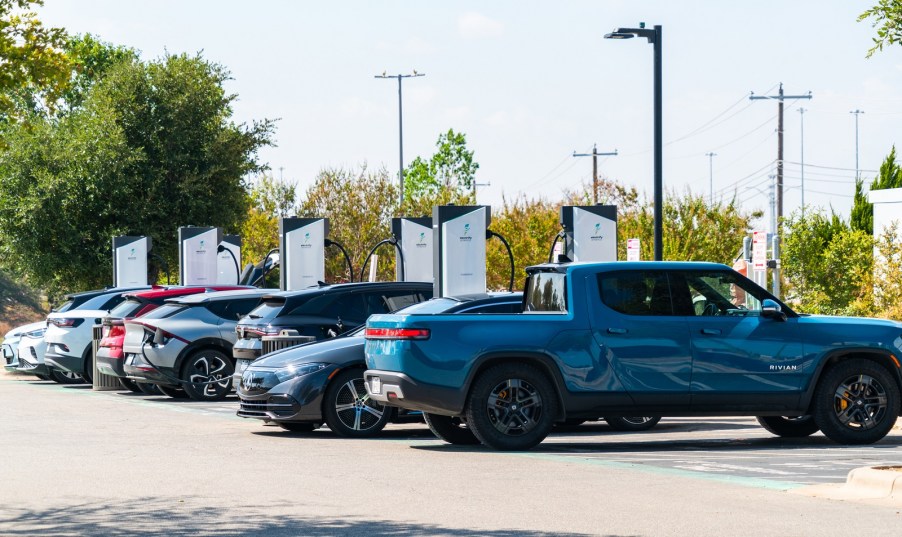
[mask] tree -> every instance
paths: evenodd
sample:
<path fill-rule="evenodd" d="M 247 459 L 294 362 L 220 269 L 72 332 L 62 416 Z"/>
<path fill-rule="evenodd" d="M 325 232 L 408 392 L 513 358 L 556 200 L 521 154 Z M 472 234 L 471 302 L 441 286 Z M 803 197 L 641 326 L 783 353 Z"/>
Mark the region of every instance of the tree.
<path fill-rule="evenodd" d="M 502 236 L 509 242 L 515 262 L 514 277 L 514 290 L 522 290 L 525 278 L 525 268 L 531 265 L 545 263 L 554 237 L 560 231 L 559 218 L 560 203 L 555 203 L 542 198 L 529 199 L 522 195 L 511 200 L 504 198 L 500 211 L 493 215 L 489 228 Z M 510 278 L 510 263 L 507 251 L 499 239 L 489 239 L 486 252 L 487 272 L 487 288 L 493 290 L 507 290 Z"/>
<path fill-rule="evenodd" d="M 867 196 L 863 192 L 863 180 L 856 180 L 856 185 L 850 219 L 851 228 L 863 231 L 869 234 L 873 234 L 873 205 L 867 200 Z M 870 191 L 902 187 L 902 167 L 896 163 L 896 151 L 894 145 L 889 154 L 882 163 L 877 176 L 871 183 Z"/>
<path fill-rule="evenodd" d="M 370 250 L 380 241 L 391 237 L 391 223 L 398 194 L 398 190 L 384 168 L 372 173 L 364 166 L 360 170 L 328 169 L 321 171 L 313 185 L 307 190 L 299 211 L 300 216 L 329 218 L 329 239 L 340 244 L 347 250 L 354 271 L 353 280 L 357 280 L 363 263 Z M 335 247 L 326 250 L 326 275 L 329 282 L 348 281 L 347 264 L 341 252 Z M 394 265 L 394 256 L 387 245 L 379 254 L 378 280 L 395 280 Z"/>
<path fill-rule="evenodd" d="M 279 238 L 278 234 L 279 218 L 288 216 L 297 212 L 296 195 L 297 184 L 293 182 L 284 183 L 274 179 L 271 174 L 263 173 L 251 188 L 248 194 L 248 210 L 246 218 L 241 228 L 242 246 L 242 256 L 250 262 L 257 262 L 263 259 L 269 251 L 279 247 Z"/>
<path fill-rule="evenodd" d="M 872 26 L 877 28 L 877 37 L 873 38 L 874 46 L 868 50 L 866 57 L 871 57 L 876 51 L 882 51 L 885 45 L 890 46 L 897 43 L 902 43 L 902 0 L 879 0 L 876 5 L 862 13 L 858 18 L 859 22 L 868 19 L 873 18 Z"/>
<path fill-rule="evenodd" d="M 465 134 L 455 132 L 450 128 L 447 133 L 442 133 L 436 143 L 437 150 L 428 161 L 418 157 L 413 160 L 405 172 L 404 199 L 404 209 L 407 216 L 432 216 L 432 206 L 450 204 L 464 205 L 475 203 L 475 195 L 473 191 L 475 182 L 475 174 L 479 167 L 478 163 L 473 160 L 474 151 L 467 150 Z"/>
<path fill-rule="evenodd" d="M 229 73 L 222 67 L 198 56 L 168 55 L 154 62 L 127 61 L 112 67 L 104 78 L 90 89 L 82 107 L 57 120 L 36 121 L 14 127 L 8 137 L 9 148 L 0 155 L 0 238 L 0 260 L 21 272 L 31 283 L 48 287 L 51 293 L 95 287 L 109 282 L 111 272 L 110 239 L 117 234 L 147 235 L 153 238 L 154 252 L 163 256 L 172 267 L 177 263 L 176 228 L 185 224 L 223 226 L 227 232 L 237 232 L 248 211 L 244 176 L 262 169 L 256 158 L 257 149 L 271 142 L 272 122 L 264 119 L 249 126 L 235 124 L 230 120 L 233 95 L 226 94 L 222 86 Z"/>
<path fill-rule="evenodd" d="M 791 216 L 784 225 L 785 233 L 782 253 L 783 275 L 787 283 L 785 295 L 790 303 L 804 312 L 829 314 L 854 313 L 856 302 L 862 300 L 868 292 L 872 263 L 873 240 L 867 232 L 857 229 L 853 229 L 834 213 L 828 216 L 822 211 L 807 211 L 803 218 L 799 213 Z"/>
<path fill-rule="evenodd" d="M 0 119 L 7 121 L 22 114 L 21 103 L 35 100 L 33 96 L 40 95 L 51 107 L 70 85 L 71 64 L 63 49 L 67 36 L 64 29 L 45 27 L 30 8 L 44 4 L 42 0 L 0 0 Z"/>

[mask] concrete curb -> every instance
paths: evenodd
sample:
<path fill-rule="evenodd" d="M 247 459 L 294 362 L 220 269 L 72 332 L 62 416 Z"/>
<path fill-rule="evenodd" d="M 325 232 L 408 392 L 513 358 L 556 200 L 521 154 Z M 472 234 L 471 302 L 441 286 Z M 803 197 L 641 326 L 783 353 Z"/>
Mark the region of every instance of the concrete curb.
<path fill-rule="evenodd" d="M 902 507 L 902 466 L 884 466 L 882 467 L 867 467 L 857 468 L 850 471 L 844 484 L 829 484 L 804 487 L 790 491 L 791 493 L 831 499 L 851 501 L 859 501 L 897 507 Z"/>

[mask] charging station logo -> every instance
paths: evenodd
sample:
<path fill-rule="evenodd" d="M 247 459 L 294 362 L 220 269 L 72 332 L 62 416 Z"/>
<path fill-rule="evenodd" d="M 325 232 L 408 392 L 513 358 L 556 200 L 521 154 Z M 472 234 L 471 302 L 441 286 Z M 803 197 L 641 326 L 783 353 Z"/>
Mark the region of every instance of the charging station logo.
<path fill-rule="evenodd" d="M 594 230 L 591 236 L 590 235 L 590 240 L 595 241 L 599 241 L 603 240 L 604 236 L 601 233 L 601 223 L 596 223 L 594 226 Z"/>
<path fill-rule="evenodd" d="M 416 247 L 419 248 L 423 248 L 427 247 L 425 236 L 425 232 L 421 232 L 418 239 L 416 243 Z"/>
<path fill-rule="evenodd" d="M 459 238 L 461 242 L 467 242 L 472 240 L 472 236 L 469 235 L 470 230 L 470 226 L 469 222 L 464 224 L 463 232 L 463 236 L 460 236 Z"/>
<path fill-rule="evenodd" d="M 199 242 L 199 249 L 195 252 L 198 254 L 205 254 L 206 252 L 205 241 L 206 240 L 202 239 Z"/>
<path fill-rule="evenodd" d="M 310 243 L 310 233 L 306 232 L 304 236 L 304 238 L 303 243 L 299 246 L 302 248 L 312 248 L 312 246 Z"/>
<path fill-rule="evenodd" d="M 131 247 L 130 252 L 127 258 L 129 260 L 136 260 L 137 258 L 135 254 L 136 253 L 136 249 Z"/>

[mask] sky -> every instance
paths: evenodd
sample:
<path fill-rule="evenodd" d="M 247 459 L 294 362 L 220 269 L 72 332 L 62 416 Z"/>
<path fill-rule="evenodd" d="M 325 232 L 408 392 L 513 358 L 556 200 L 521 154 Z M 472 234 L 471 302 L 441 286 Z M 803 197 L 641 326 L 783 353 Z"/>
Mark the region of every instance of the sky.
<path fill-rule="evenodd" d="M 599 158 L 600 175 L 638 189 L 650 198 L 653 186 L 653 47 L 643 39 L 607 40 L 602 37 L 617 27 L 663 26 L 663 183 L 667 190 L 712 195 L 719 200 L 735 199 L 747 210 L 769 211 L 768 192 L 777 156 L 777 101 L 748 99 L 750 94 L 775 95 L 781 82 L 787 95 L 812 95 L 810 100 L 785 100 L 785 215 L 800 208 L 803 159 L 806 205 L 849 215 L 856 167 L 856 116 L 858 120 L 859 170 L 868 183 L 894 144 L 902 143 L 902 45 L 865 57 L 877 30 L 856 17 L 873 3 L 847 0 L 729 2 L 719 1 L 497 1 L 489 2 L 357 1 L 211 0 L 132 2 L 117 0 L 46 0 L 38 15 L 47 24 L 138 49 L 147 61 L 169 53 L 197 53 L 228 68 L 233 77 L 226 88 L 239 96 L 233 108 L 236 122 L 277 117 L 276 147 L 262 149 L 260 158 L 279 177 L 307 189 L 322 168 L 384 168 L 396 178 L 399 164 L 397 80 L 376 80 L 375 75 L 419 72 L 427 75 L 403 82 L 403 134 L 405 165 L 417 156 L 430 157 L 439 134 L 450 129 L 464 133 L 477 163 L 478 203 L 496 206 L 520 195 L 558 200 L 564 192 L 591 183 L 592 158 L 574 158 L 573 153 L 618 151 L 617 156 Z M 767 217 L 756 225 L 766 230 Z"/>

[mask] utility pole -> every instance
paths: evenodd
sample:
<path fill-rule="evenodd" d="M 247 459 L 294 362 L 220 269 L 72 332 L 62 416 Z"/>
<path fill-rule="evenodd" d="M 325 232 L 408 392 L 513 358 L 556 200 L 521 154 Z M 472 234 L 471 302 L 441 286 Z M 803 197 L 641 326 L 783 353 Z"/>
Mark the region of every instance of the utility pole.
<path fill-rule="evenodd" d="M 598 177 L 597 156 L 617 156 L 619 152 L 615 149 L 613 152 L 603 152 L 599 153 L 595 144 L 594 143 L 592 153 L 577 154 L 574 150 L 573 157 L 584 157 L 591 156 L 593 160 L 593 204 L 597 205 L 599 203 L 598 198 Z"/>
<path fill-rule="evenodd" d="M 861 110 L 857 109 L 849 113 L 856 115 L 855 116 L 855 158 L 856 182 L 860 180 L 859 153 L 859 116 L 865 112 Z"/>
<path fill-rule="evenodd" d="M 783 89 L 783 84 L 780 83 L 778 95 L 774 96 L 758 96 L 753 93 L 749 96 L 750 100 L 769 99 L 774 99 L 778 101 L 778 147 L 777 162 L 776 185 L 776 192 L 777 226 L 781 225 L 783 214 L 783 191 L 784 187 L 783 174 L 784 163 L 783 154 L 783 137 L 784 99 L 812 99 L 811 91 L 806 95 L 785 95 Z"/>
<path fill-rule="evenodd" d="M 712 207 L 714 204 L 714 198 L 713 175 L 713 157 L 718 155 L 712 152 L 707 152 L 709 153 L 704 154 L 709 157 L 709 167 L 710 189 L 710 203 Z"/>
<path fill-rule="evenodd" d="M 777 236 L 777 231 L 778 220 L 776 198 L 775 193 L 776 189 L 776 185 L 775 181 L 776 175 L 768 175 L 771 181 L 769 187 L 769 201 L 771 217 L 770 230 L 772 236 Z"/>
<path fill-rule="evenodd" d="M 802 107 L 799 108 L 800 118 L 801 148 L 801 209 L 802 215 L 804 218 L 805 210 L 805 195 L 804 172 L 804 114 L 807 110 Z"/>
<path fill-rule="evenodd" d="M 386 75 L 386 71 L 379 75 L 374 76 L 378 79 L 390 79 L 397 78 L 398 82 L 399 121 L 399 206 L 403 204 L 404 196 L 404 170 L 403 147 L 403 132 L 402 109 L 402 79 L 406 78 L 423 77 L 426 73 L 419 73 L 414 69 L 412 74 L 408 74 Z"/>
<path fill-rule="evenodd" d="M 477 183 L 474 177 L 472 185 L 473 189 L 473 202 L 476 203 L 477 187 L 481 187 L 486 186 L 490 187 L 491 186 L 491 182 L 483 183 Z"/>

